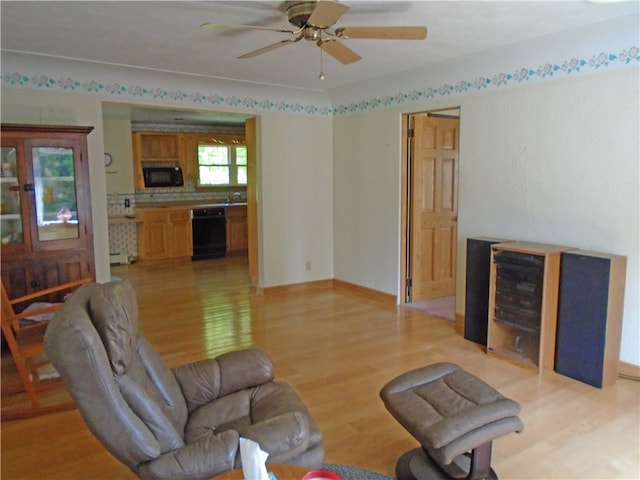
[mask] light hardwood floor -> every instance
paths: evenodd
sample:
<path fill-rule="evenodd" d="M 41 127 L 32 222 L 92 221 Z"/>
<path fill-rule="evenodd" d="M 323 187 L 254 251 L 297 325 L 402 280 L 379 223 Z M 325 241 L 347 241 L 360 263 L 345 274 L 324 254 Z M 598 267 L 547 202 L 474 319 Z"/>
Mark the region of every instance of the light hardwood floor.
<path fill-rule="evenodd" d="M 234 257 L 218 260 L 152 265 L 137 264 L 113 268 L 113 274 L 131 280 L 137 291 L 141 317 L 140 330 L 172 366 L 252 345 L 263 347 L 275 361 L 277 378 L 293 384 L 323 431 L 327 462 L 350 464 L 393 476 L 396 459 L 418 443 L 390 417 L 379 398 L 379 390 L 388 380 L 405 371 L 434 362 L 451 360 L 520 403 L 525 430 L 494 441 L 493 465 L 501 479 L 639 479 L 640 383 L 620 378 L 615 386 L 601 390 L 553 373 L 539 377 L 535 373 L 486 355 L 480 347 L 456 334 L 452 322 L 430 317 L 411 309 L 381 304 L 343 288 L 260 296 L 249 287 L 246 260 Z M 134 479 L 133 474 L 111 457 L 88 431 L 77 410 L 36 418 L 2 423 L 1 479 Z"/>

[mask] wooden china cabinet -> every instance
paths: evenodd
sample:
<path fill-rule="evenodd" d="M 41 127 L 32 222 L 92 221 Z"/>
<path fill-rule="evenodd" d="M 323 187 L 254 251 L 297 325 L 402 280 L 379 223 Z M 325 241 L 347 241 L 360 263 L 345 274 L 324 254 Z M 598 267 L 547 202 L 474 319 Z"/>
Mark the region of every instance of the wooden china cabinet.
<path fill-rule="evenodd" d="M 87 145 L 87 136 L 94 127 L 1 124 L 0 224 L 2 280 L 11 299 L 65 282 L 95 275 Z"/>

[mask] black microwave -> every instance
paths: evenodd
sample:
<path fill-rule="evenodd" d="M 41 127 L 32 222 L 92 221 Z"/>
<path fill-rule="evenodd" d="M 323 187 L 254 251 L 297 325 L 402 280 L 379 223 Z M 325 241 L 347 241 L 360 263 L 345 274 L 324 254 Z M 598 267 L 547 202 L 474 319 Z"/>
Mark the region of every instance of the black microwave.
<path fill-rule="evenodd" d="M 183 179 L 182 168 L 175 166 L 177 167 L 144 167 L 143 169 L 144 183 L 146 188 L 155 187 L 178 187 L 183 186 Z"/>

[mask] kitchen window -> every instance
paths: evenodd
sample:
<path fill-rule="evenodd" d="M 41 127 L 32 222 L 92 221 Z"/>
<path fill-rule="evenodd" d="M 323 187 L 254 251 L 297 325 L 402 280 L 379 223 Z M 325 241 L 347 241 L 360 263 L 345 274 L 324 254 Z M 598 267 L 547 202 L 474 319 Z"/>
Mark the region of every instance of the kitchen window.
<path fill-rule="evenodd" d="M 245 186 L 247 183 L 247 149 L 243 142 L 245 140 L 236 138 L 230 139 L 219 139 L 213 138 L 206 141 L 200 141 L 198 144 L 198 187 Z"/>

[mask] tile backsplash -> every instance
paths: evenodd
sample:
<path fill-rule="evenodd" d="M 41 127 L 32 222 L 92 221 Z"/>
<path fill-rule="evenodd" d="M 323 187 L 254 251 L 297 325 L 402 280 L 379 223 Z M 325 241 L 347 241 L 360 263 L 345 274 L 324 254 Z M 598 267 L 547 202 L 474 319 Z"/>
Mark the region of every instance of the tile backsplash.
<path fill-rule="evenodd" d="M 137 224 L 131 223 L 114 224 L 110 223 L 108 228 L 109 236 L 109 252 L 113 263 L 121 263 L 137 257 Z M 107 195 L 107 212 L 109 217 L 118 216 L 131 215 L 135 215 L 135 194 L 111 194 Z M 129 207 L 125 207 L 125 200 L 128 200 Z"/>

